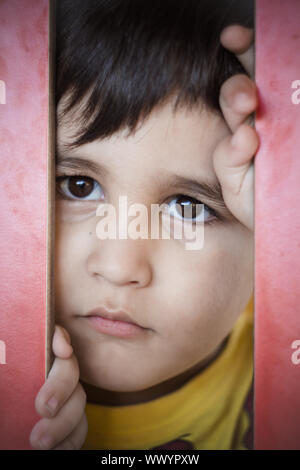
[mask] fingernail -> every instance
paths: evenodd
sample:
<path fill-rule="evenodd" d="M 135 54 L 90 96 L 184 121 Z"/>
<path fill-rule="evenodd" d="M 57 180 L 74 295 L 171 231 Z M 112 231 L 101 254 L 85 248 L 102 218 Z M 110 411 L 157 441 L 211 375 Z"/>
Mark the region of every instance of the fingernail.
<path fill-rule="evenodd" d="M 247 105 L 248 107 L 249 101 L 249 94 L 244 92 L 240 92 L 236 94 L 234 98 L 234 106 L 238 107 L 242 106 L 243 108 Z"/>
<path fill-rule="evenodd" d="M 52 439 L 46 436 L 41 436 L 39 440 L 38 441 L 38 446 L 43 450 L 50 449 L 52 445 Z"/>
<path fill-rule="evenodd" d="M 71 345 L 71 339 L 69 334 L 65 328 L 61 327 L 60 327 L 64 337 L 68 343 L 69 344 Z"/>
<path fill-rule="evenodd" d="M 45 406 L 49 411 L 52 414 L 50 415 L 54 415 L 58 405 L 58 401 L 53 395 L 48 401 Z"/>

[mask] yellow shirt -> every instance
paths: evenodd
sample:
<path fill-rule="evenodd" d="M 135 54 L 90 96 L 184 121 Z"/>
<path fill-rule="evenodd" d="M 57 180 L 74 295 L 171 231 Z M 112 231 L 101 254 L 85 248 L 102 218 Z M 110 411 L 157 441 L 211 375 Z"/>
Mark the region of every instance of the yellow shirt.
<path fill-rule="evenodd" d="M 245 309 L 238 318 L 223 350 L 217 358 L 201 372 L 175 391 L 146 403 L 124 406 L 106 406 L 91 404 L 87 404 L 86 411 L 89 426 L 88 433 L 83 449 L 92 449 L 96 450 L 105 449 L 113 450 L 130 449 L 152 449 L 176 441 L 177 449 L 246 449 L 243 440 L 250 423 L 248 412 L 244 408 L 244 403 L 252 384 L 253 372 L 253 296 Z"/>

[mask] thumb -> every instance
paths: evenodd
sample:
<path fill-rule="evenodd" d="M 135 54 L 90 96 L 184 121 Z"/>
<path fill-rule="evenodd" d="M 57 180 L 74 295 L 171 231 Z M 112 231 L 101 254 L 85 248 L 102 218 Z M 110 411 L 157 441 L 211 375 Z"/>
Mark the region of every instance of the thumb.
<path fill-rule="evenodd" d="M 65 328 L 61 326 L 57 325 L 56 324 L 53 337 L 52 344 L 53 351 L 54 355 L 60 358 L 65 359 L 70 358 L 73 353 L 73 349 L 71 343 L 71 339 L 69 334 Z"/>

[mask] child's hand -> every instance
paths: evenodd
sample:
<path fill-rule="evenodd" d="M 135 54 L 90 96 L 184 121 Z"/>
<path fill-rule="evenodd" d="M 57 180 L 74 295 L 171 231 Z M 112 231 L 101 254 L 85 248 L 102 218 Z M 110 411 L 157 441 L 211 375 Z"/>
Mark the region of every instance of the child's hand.
<path fill-rule="evenodd" d="M 55 332 L 53 338 L 53 352 L 56 357 L 47 379 L 39 391 L 35 401 L 35 406 L 37 411 L 43 418 L 36 423 L 30 435 L 30 442 L 33 447 L 37 449 L 80 449 L 85 439 L 87 432 L 87 420 L 84 412 L 86 401 L 86 395 L 79 381 L 79 369 L 77 361 L 74 355 L 69 336 L 66 330 L 62 327 L 56 326 Z"/>
<path fill-rule="evenodd" d="M 214 152 L 213 161 L 215 170 L 221 185 L 225 203 L 234 216 L 249 229 L 254 230 L 254 171 L 253 158 L 258 148 L 259 140 L 256 130 L 251 125 L 252 121 L 251 114 L 256 110 L 258 102 L 255 83 L 244 74 L 239 74 L 231 77 L 222 84 L 220 95 L 220 105 L 227 124 L 233 134 L 221 141 Z M 254 54 L 253 47 L 253 31 L 241 26 L 234 25 L 226 28 L 222 31 L 220 39 L 223 46 L 234 52 L 249 74 L 253 75 Z"/>

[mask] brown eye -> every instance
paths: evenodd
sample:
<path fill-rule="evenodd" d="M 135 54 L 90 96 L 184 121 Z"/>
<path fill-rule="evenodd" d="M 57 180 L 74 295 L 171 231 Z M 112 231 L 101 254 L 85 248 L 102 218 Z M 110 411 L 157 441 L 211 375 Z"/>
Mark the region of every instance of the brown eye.
<path fill-rule="evenodd" d="M 60 194 L 65 198 L 70 199 L 92 200 L 96 200 L 102 197 L 102 191 L 100 185 L 96 181 L 91 178 L 87 176 L 62 176 L 57 178 L 57 189 Z"/>
<path fill-rule="evenodd" d="M 87 197 L 91 192 L 93 190 L 94 184 L 92 179 L 87 177 L 82 177 L 72 176 L 69 178 L 68 187 L 70 193 L 76 197 Z"/>
<path fill-rule="evenodd" d="M 189 222 L 196 223 L 210 223 L 212 219 L 216 219 L 217 217 L 215 211 L 199 201 L 191 197 L 183 195 L 178 195 L 169 200 L 169 214 L 180 220 L 185 220 Z"/>
<path fill-rule="evenodd" d="M 193 219 L 197 218 L 201 214 L 203 210 L 203 206 L 200 202 L 195 199 L 182 195 L 182 196 L 177 197 L 176 207 L 180 212 L 180 216 L 185 218 L 188 219 Z"/>

